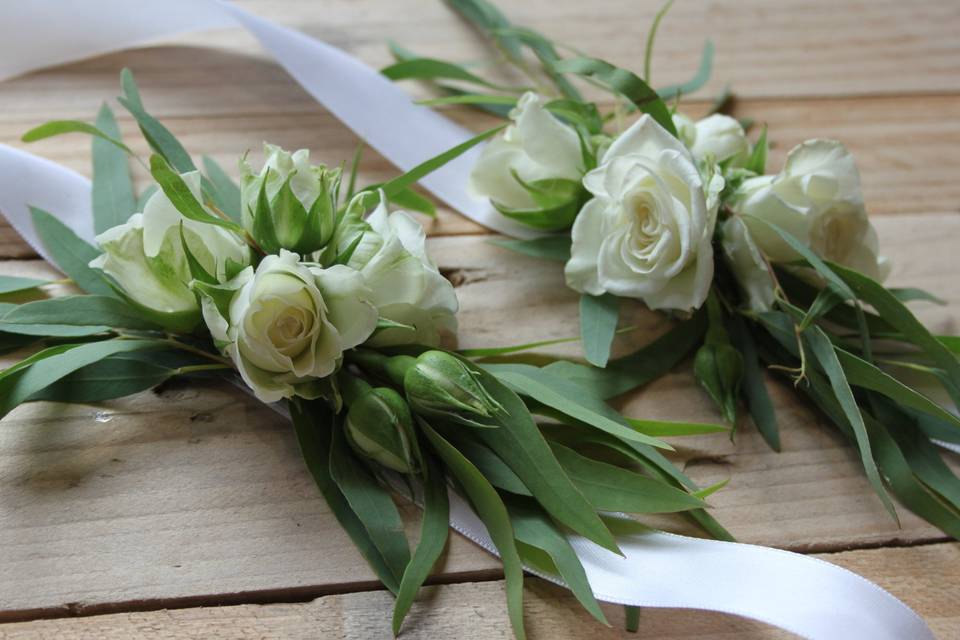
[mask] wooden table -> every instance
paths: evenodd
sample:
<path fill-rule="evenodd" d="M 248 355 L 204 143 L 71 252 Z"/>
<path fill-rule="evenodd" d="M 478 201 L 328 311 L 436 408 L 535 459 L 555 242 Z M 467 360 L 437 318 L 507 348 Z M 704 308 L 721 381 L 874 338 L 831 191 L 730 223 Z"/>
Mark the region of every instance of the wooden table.
<path fill-rule="evenodd" d="M 0 431 L 0 638 L 388 638 L 390 601 L 340 530 L 304 470 L 289 425 L 232 388 L 174 385 L 99 407 L 38 404 L 21 407 L 3 421 Z M 654 69 L 656 85 L 681 81 L 694 72 L 706 36 L 718 47 L 713 80 L 685 107 L 696 115 L 728 82 L 737 95 L 735 115 L 769 123 L 773 146 L 770 166 L 779 167 L 788 148 L 808 137 L 838 137 L 854 151 L 885 251 L 896 262 L 892 282 L 923 286 L 949 301 L 948 307 L 919 306 L 919 315 L 939 333 L 959 330 L 960 131 L 960 5 L 954 1 L 720 0 L 676 3 L 659 34 Z M 711 499 L 716 517 L 741 540 L 815 554 L 873 579 L 916 609 L 942 638 L 960 638 L 960 545 L 901 508 L 898 528 L 874 496 L 851 449 L 777 383 L 784 453 L 771 453 L 749 425 L 738 432 L 735 445 L 722 436 L 677 440 L 677 460 L 704 484 L 731 477 L 730 485 Z M 148 106 L 196 154 L 209 154 L 232 168 L 236 157 L 265 140 L 288 147 L 309 147 L 317 159 L 335 163 L 351 155 L 357 140 L 261 52 L 251 36 L 233 30 L 196 35 L 40 72 L 0 84 L 0 142 L 18 146 L 21 132 L 49 118 L 91 119 L 101 101 L 117 94 L 119 69 L 134 68 Z M 431 226 L 433 254 L 459 287 L 462 346 L 493 345 L 576 334 L 576 302 L 555 268 L 490 246 L 482 229 L 447 210 Z M 252 11 L 338 45 L 377 67 L 388 62 L 387 37 L 426 55 L 470 60 L 488 55 L 480 39 L 442 3 L 425 0 L 328 0 L 324 2 L 242 1 Z M 464 539 L 454 535 L 440 571 L 408 619 L 405 638 L 509 638 L 499 563 Z M 644 35 L 659 0 L 592 1 L 540 0 L 508 7 L 511 18 L 622 66 L 641 68 Z M 623 637 L 621 612 L 608 606 L 613 628 L 598 627 L 562 590 L 529 578 L 526 596 L 528 624 L 533 638 Z M 790 635 L 731 616 L 675 610 L 645 610 L 642 632 L 646 638 L 781 638 Z M 636 393 L 623 408 L 629 415 L 698 420 L 719 419 L 683 369 Z M 0 225 L 0 272 L 22 274 L 51 273 L 11 229 Z M 29 150 L 89 174 L 89 140 L 64 137 L 32 145 Z M 644 328 L 623 342 L 648 340 L 665 326 L 659 317 L 635 307 L 632 320 Z M 363 176 L 373 182 L 391 175 L 390 166 L 370 152 Z M 121 127 L 136 150 L 145 152 L 130 118 L 121 115 Z M 525 324 L 502 330 L 516 304 L 524 307 Z M 416 531 L 416 510 L 403 507 L 412 532 Z M 478 118 L 457 113 L 455 117 L 481 127 Z"/>

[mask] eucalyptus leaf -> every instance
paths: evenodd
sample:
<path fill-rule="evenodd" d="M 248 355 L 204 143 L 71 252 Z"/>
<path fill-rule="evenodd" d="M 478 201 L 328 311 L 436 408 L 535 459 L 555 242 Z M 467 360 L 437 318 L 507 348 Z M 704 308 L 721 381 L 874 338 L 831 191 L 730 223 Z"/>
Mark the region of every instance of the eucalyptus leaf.
<path fill-rule="evenodd" d="M 760 135 L 746 163 L 744 168 L 759 175 L 763 175 L 765 171 L 767 158 L 769 150 L 768 135 L 767 127 L 765 124 Z"/>
<path fill-rule="evenodd" d="M 156 386 L 177 373 L 176 370 L 146 361 L 122 357 L 126 354 L 118 354 L 80 368 L 29 397 L 28 401 L 52 401 L 70 403 L 94 403 L 129 396 Z"/>
<path fill-rule="evenodd" d="M 605 369 L 601 369 L 561 360 L 544 367 L 544 372 L 567 379 L 586 389 L 589 394 L 601 398 L 611 398 L 646 384 L 662 376 L 679 363 L 700 342 L 706 327 L 706 314 L 700 311 L 687 320 L 680 323 L 658 339 L 630 355 L 610 361 Z"/>
<path fill-rule="evenodd" d="M 626 417 L 626 421 L 636 430 L 649 436 L 658 438 L 669 437 L 680 437 L 732 431 L 730 427 L 722 424 L 706 423 L 696 423 L 638 419 Z"/>
<path fill-rule="evenodd" d="M 59 120 L 47 122 L 26 132 L 20 139 L 24 142 L 33 142 L 68 133 L 84 133 L 100 139 L 112 145 L 128 154 L 133 155 L 132 151 L 116 137 L 89 123 L 73 120 Z"/>
<path fill-rule="evenodd" d="M 464 456 L 468 458 L 482 473 L 485 478 L 494 486 L 504 491 L 523 496 L 533 496 L 530 491 L 519 477 L 492 449 L 470 437 L 458 437 L 451 434 L 450 440 Z"/>
<path fill-rule="evenodd" d="M 216 161 L 208 156 L 203 156 L 202 163 L 206 174 L 213 188 L 216 205 L 235 222 L 241 223 L 241 195 L 240 188 Z"/>
<path fill-rule="evenodd" d="M 779 452 L 781 448 L 777 416 L 768 389 L 755 342 L 743 320 L 739 315 L 735 314 L 730 317 L 730 335 L 732 344 L 737 348 L 742 357 L 743 371 L 741 390 L 752 419 L 761 435 L 772 449 Z"/>
<path fill-rule="evenodd" d="M 186 151 L 169 130 L 156 119 L 145 111 L 141 98 L 132 73 L 129 69 L 125 68 L 121 71 L 121 86 L 124 96 L 117 99 L 136 120 L 144 137 L 155 152 L 159 154 L 179 173 L 186 173 L 197 169 Z"/>
<path fill-rule="evenodd" d="M 934 294 L 919 288 L 888 288 L 888 291 L 901 302 L 922 301 L 931 302 L 938 305 L 946 305 L 947 302 Z"/>
<path fill-rule="evenodd" d="M 565 234 L 539 237 L 529 240 L 525 240 L 509 238 L 496 238 L 486 241 L 490 244 L 508 249 L 532 257 L 545 259 L 558 262 L 566 262 L 570 258 L 571 237 Z"/>
<path fill-rule="evenodd" d="M 24 277 L 0 275 L 0 295 L 4 295 L 26 291 L 50 284 L 50 281 Z"/>
<path fill-rule="evenodd" d="M 88 293 L 103 295 L 114 295 L 110 286 L 97 270 L 89 267 L 89 262 L 101 254 L 98 250 L 80 238 L 68 227 L 53 215 L 39 208 L 30 207 L 32 222 L 41 242 L 49 254 L 54 264 L 80 288 Z"/>
<path fill-rule="evenodd" d="M 416 58 L 398 62 L 382 69 L 381 74 L 394 81 L 409 79 L 431 80 L 440 79 L 451 80 L 483 86 L 494 90 L 511 91 L 523 91 L 524 87 L 506 87 L 489 81 L 476 75 L 459 65 L 441 60 L 426 58 Z"/>
<path fill-rule="evenodd" d="M 486 0 L 447 0 L 448 4 L 457 11 L 483 33 L 493 38 L 498 47 L 515 63 L 521 63 L 522 53 L 521 42 L 507 31 L 512 26 L 508 20 L 493 3 Z"/>
<path fill-rule="evenodd" d="M 829 381 L 834 395 L 843 412 L 844 417 L 852 430 L 867 477 L 877 494 L 892 517 L 897 520 L 896 511 L 885 488 L 874 458 L 863 416 L 850 387 L 836 351 L 826 334 L 818 327 L 812 327 L 803 333 L 804 342 L 808 345 L 812 354 Z"/>
<path fill-rule="evenodd" d="M 714 54 L 714 46 L 711 40 L 707 40 L 704 44 L 701 55 L 699 67 L 693 77 L 681 84 L 667 86 L 657 90 L 657 92 L 664 101 L 670 100 L 691 94 L 697 91 L 707 84 L 712 74 L 712 70 Z"/>
<path fill-rule="evenodd" d="M 502 560 L 507 594 L 508 614 L 517 640 L 524 640 L 526 636 L 523 621 L 522 593 L 523 583 L 523 569 L 514 539 L 514 533 L 506 507 L 495 489 L 472 463 L 428 424 L 420 419 L 421 430 L 449 471 L 459 482 L 477 514 L 483 522 Z"/>
<path fill-rule="evenodd" d="M 46 349 L 27 361 L 22 361 L 20 366 L 10 368 L 0 373 L 0 417 L 4 416 L 17 406 L 39 392 L 77 370 L 121 352 L 161 348 L 165 343 L 154 340 L 121 340 L 117 339 L 76 345 L 68 345 Z"/>
<path fill-rule="evenodd" d="M 490 364 L 483 367 L 498 379 L 520 393 L 531 398 L 568 416 L 622 439 L 639 442 L 655 447 L 672 450 L 672 447 L 664 442 L 646 435 L 632 428 L 621 415 L 604 402 L 573 382 L 558 376 L 552 375 L 548 370 L 525 364 Z"/>
<path fill-rule="evenodd" d="M 528 501 L 512 500 L 506 504 L 517 541 L 540 549 L 548 554 L 557 572 L 580 603 L 592 616 L 604 624 L 609 624 L 594 595 L 579 557 L 563 534 L 550 519 L 546 513 Z"/>
<path fill-rule="evenodd" d="M 103 104 L 97 116 L 96 126 L 110 136 L 109 140 L 99 136 L 92 137 L 92 157 L 93 169 L 91 189 L 93 214 L 95 231 L 101 233 L 115 226 L 125 223 L 136 210 L 136 199 L 125 149 L 116 147 L 115 140 L 121 139 L 121 134 L 113 113 L 107 104 Z"/>
<path fill-rule="evenodd" d="M 163 156 L 155 154 L 150 158 L 150 172 L 164 193 L 178 211 L 185 217 L 192 220 L 204 223 L 223 227 L 238 234 L 242 234 L 243 230 L 237 223 L 211 214 L 195 197 L 182 177 L 171 166 Z"/>
<path fill-rule="evenodd" d="M 571 73 L 594 79 L 616 94 L 622 95 L 641 111 L 648 114 L 673 136 L 678 135 L 669 110 L 659 95 L 640 78 L 633 73 L 596 58 L 578 57 L 559 61 L 554 65 L 557 71 L 563 73 Z"/>
<path fill-rule="evenodd" d="M 371 540 L 379 551 L 396 582 L 400 583 L 410 561 L 410 553 L 401 518 L 389 491 L 378 482 L 351 450 L 345 439 L 341 429 L 334 429 L 331 437 L 329 467 L 331 477 L 368 533 Z"/>
<path fill-rule="evenodd" d="M 670 9 L 674 0 L 667 0 L 657 12 L 652 21 L 646 39 L 644 51 L 643 68 L 644 73 L 643 77 L 646 82 L 651 82 L 651 77 L 653 50 L 657 33 L 660 25 L 663 19 Z"/>
<path fill-rule="evenodd" d="M 136 330 L 156 330 L 160 327 L 146 319 L 122 301 L 114 297 L 95 295 L 73 295 L 40 300 L 19 305 L 0 317 L 0 332 L 8 324 L 31 325 L 59 325 L 89 327 L 103 327 Z"/>
<path fill-rule="evenodd" d="M 304 461 L 324 499 L 341 526 L 381 581 L 394 594 L 399 593 L 400 581 L 396 579 L 363 524 L 354 512 L 330 475 L 331 437 L 336 419 L 323 401 L 309 402 L 294 401 L 289 404 L 293 423 Z"/>
<path fill-rule="evenodd" d="M 426 472 L 424 476 L 423 509 L 420 538 L 414 553 L 404 572 L 394 607 L 392 622 L 393 635 L 397 635 L 419 589 L 426 579 L 444 549 L 449 533 L 449 506 L 446 481 L 442 469 L 431 456 L 425 456 L 424 460 Z"/>
<path fill-rule="evenodd" d="M 616 543 L 590 504 L 566 475 L 523 402 L 517 395 L 491 374 L 470 364 L 482 386 L 505 410 L 496 416 L 500 429 L 475 429 L 475 436 L 493 451 L 512 469 L 540 503 L 556 520 L 606 549 L 619 553 Z M 641 439 L 648 437 L 637 434 Z"/>
<path fill-rule="evenodd" d="M 601 368 L 605 367 L 609 359 L 610 353 L 618 322 L 620 301 L 618 297 L 608 293 L 601 296 L 594 296 L 587 294 L 581 295 L 579 307 L 580 317 L 580 328 L 584 354 L 587 360 L 593 365 Z"/>
<path fill-rule="evenodd" d="M 565 446 L 554 443 L 551 447 L 566 472 L 591 503 L 600 511 L 620 511 L 632 513 L 671 513 L 706 507 L 703 501 L 662 481 L 647 477 L 630 470 L 586 457 Z"/>

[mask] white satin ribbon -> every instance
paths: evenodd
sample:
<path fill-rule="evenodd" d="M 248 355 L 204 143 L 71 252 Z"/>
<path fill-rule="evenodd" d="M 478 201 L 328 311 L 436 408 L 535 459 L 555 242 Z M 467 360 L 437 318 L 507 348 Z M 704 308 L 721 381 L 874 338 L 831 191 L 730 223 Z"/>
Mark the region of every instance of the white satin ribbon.
<path fill-rule="evenodd" d="M 466 139 L 470 134 L 432 111 L 415 106 L 398 88 L 362 63 L 335 48 L 256 17 L 233 6 L 212 1 L 165 0 L 160 2 L 34 0 L 28 3 L 0 3 L 0 79 L 45 66 L 134 45 L 182 31 L 223 26 L 235 19 L 248 29 L 308 91 L 392 162 L 405 169 Z M 934 638 L 928 627 L 910 608 L 876 585 L 848 571 L 815 558 L 759 546 L 712 541 L 655 532 L 622 536 L 617 540 L 626 557 L 619 557 L 578 536 L 570 536 L 598 600 L 628 605 L 713 610 L 756 619 L 814 640 L 924 640 Z M 36 250 L 46 258 L 30 222 L 28 203 L 48 210 L 89 241 L 92 236 L 89 182 L 78 174 L 51 162 L 0 144 L 0 211 Z M 467 196 L 463 187 L 474 159 L 468 154 L 422 182 L 448 204 L 482 224 L 513 235 L 529 235 Z M 462 499 L 452 496 L 450 526 L 489 551 L 496 553 L 485 527 Z"/>
<path fill-rule="evenodd" d="M 240 25 L 249 31 L 304 89 L 388 160 L 404 171 L 471 138 L 474 134 L 431 109 L 419 106 L 398 86 L 356 58 L 335 47 L 304 34 L 260 18 L 229 3 L 216 0 L 165 0 L 161 1 L 99 0 L 33 0 L 24 3 L 0 2 L 0 80 L 51 65 L 138 45 L 182 32 Z M 421 180 L 420 184 L 460 213 L 484 226 L 504 234 L 526 239 L 540 234 L 499 214 L 485 199 L 471 198 L 466 189 L 467 179 L 480 151 L 478 146 Z"/>

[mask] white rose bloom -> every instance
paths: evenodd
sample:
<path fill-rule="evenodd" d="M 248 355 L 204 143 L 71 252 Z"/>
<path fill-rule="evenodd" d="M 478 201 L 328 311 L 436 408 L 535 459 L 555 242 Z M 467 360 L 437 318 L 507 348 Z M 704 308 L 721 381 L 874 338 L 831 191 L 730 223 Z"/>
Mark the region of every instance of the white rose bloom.
<path fill-rule="evenodd" d="M 468 187 L 472 194 L 489 199 L 508 209 L 529 209 L 537 207 L 529 193 L 517 180 L 513 173 L 525 182 L 548 179 L 565 179 L 579 181 L 584 171 L 580 139 L 574 129 L 558 120 L 545 108 L 546 100 L 529 91 L 520 100 L 510 115 L 513 122 L 502 135 L 493 139 L 485 146 L 477 163 L 472 170 Z"/>
<path fill-rule="evenodd" d="M 162 191 L 158 191 L 146 201 L 143 214 L 135 214 L 125 223 L 107 230 L 95 238 L 104 254 L 91 261 L 90 266 L 101 270 L 112 278 L 135 303 L 162 314 L 195 314 L 199 322 L 199 305 L 188 285 L 192 279 L 180 236 L 181 224 L 186 244 L 203 269 L 223 282 L 226 278 L 227 259 L 242 267 L 250 263 L 250 250 L 241 238 L 221 227 L 184 218 Z M 200 172 L 189 172 L 181 176 L 192 192 L 200 201 Z"/>
<path fill-rule="evenodd" d="M 456 332 L 458 301 L 453 286 L 439 271 L 426 252 L 426 238 L 422 226 L 405 212 L 397 211 L 389 214 L 381 196 L 381 202 L 366 221 L 370 228 L 348 262 L 348 266 L 358 269 L 363 275 L 371 291 L 371 301 L 377 306 L 380 316 L 397 323 L 413 326 L 416 330 L 398 328 L 384 329 L 373 336 L 368 342 L 376 346 L 416 343 L 432 346 L 438 345 L 443 334 Z"/>
<path fill-rule="evenodd" d="M 736 213 L 741 213 L 757 245 L 770 260 L 777 262 L 793 261 L 799 257 L 774 231 L 761 224 L 751 221 L 750 216 L 765 220 L 787 231 L 824 258 L 857 270 L 875 279 L 884 279 L 890 270 L 888 261 L 878 255 L 878 238 L 865 210 L 858 172 L 852 156 L 844 146 L 833 140 L 808 140 L 790 151 L 783 170 L 777 176 L 762 176 L 745 180 L 733 196 L 731 206 Z"/>
<path fill-rule="evenodd" d="M 680 139 L 690 150 L 696 160 L 701 163 L 709 156 L 719 163 L 730 160 L 733 166 L 740 166 L 745 162 L 749 154 L 750 146 L 742 125 L 734 118 L 721 114 L 714 114 L 695 122 L 686 116 L 678 113 L 672 117 Z"/>
<path fill-rule="evenodd" d="M 376 328 L 378 316 L 363 278 L 356 270 L 339 264 L 326 269 L 302 264 L 296 254 L 281 249 L 280 255 L 267 255 L 255 270 L 249 267 L 227 284 L 219 286 L 194 285 L 202 294 L 203 317 L 216 343 L 237 367 L 243 379 L 261 401 L 272 402 L 295 395 L 315 397 L 316 380 L 333 374 L 340 364 L 344 351 L 363 343 Z"/>
<path fill-rule="evenodd" d="M 713 274 L 713 251 L 711 243 L 719 195 L 724 183 L 720 175 L 712 175 L 705 185 L 688 150 L 648 115 L 644 115 L 612 143 L 599 167 L 584 176 L 584 186 L 594 197 L 584 205 L 573 226 L 571 256 L 564 270 L 568 286 L 580 292 L 598 295 L 608 292 L 619 296 L 642 299 L 650 308 L 687 310 L 699 307 L 707 297 Z"/>
<path fill-rule="evenodd" d="M 722 224 L 722 245 L 729 264 L 746 297 L 748 307 L 755 311 L 767 311 L 772 308 L 775 296 L 775 286 L 767 263 L 762 253 L 753 240 L 741 217 L 732 216 Z"/>

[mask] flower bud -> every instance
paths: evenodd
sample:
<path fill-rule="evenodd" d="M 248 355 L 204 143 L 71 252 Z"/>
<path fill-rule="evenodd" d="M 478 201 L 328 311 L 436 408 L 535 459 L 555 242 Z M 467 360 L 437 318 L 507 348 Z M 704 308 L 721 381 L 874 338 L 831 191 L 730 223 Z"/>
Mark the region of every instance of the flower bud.
<path fill-rule="evenodd" d="M 346 436 L 352 447 L 361 455 L 371 459 L 388 468 L 403 473 L 412 473 L 417 467 L 412 451 L 411 441 L 414 436 L 412 416 L 404 398 L 394 390 L 386 387 L 377 387 L 369 390 L 352 403 L 348 411 L 344 425 Z"/>
<path fill-rule="evenodd" d="M 433 350 L 420 355 L 404 376 L 404 388 L 411 406 L 415 412 L 442 417 L 469 426 L 494 426 L 490 420 L 496 413 L 504 411 L 502 407 L 483 387 L 475 374 L 459 359 L 447 353 Z"/>
<path fill-rule="evenodd" d="M 268 157 L 259 174 L 255 174 L 244 162 L 241 199 L 244 226 L 265 251 L 273 254 L 282 248 L 304 255 L 320 250 L 329 242 L 333 232 L 341 174 L 341 169 L 309 164 L 309 151 L 302 149 L 291 153 L 272 145 L 264 145 Z"/>

